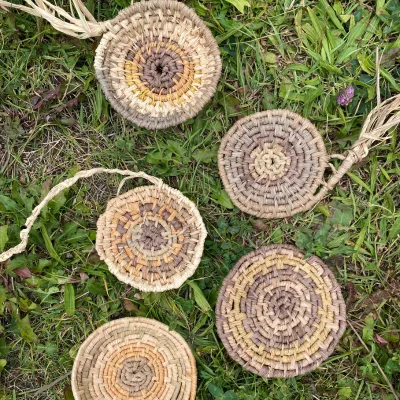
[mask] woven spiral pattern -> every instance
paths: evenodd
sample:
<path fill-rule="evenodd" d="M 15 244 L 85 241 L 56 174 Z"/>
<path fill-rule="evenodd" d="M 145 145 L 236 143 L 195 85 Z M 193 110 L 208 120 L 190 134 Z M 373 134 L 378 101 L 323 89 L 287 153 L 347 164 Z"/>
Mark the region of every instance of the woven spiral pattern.
<path fill-rule="evenodd" d="M 285 110 L 272 110 L 254 114 L 241 119 L 231 128 L 223 139 L 219 151 L 218 161 L 220 173 L 225 188 L 235 205 L 243 211 L 262 218 L 280 218 L 287 217 L 306 210 L 314 204 L 313 199 L 315 192 L 322 182 L 324 171 L 327 165 L 327 158 L 324 144 L 321 135 L 311 122 L 292 112 Z"/>
<path fill-rule="evenodd" d="M 194 358 L 188 345 L 180 335 L 173 331 L 169 331 L 167 326 L 155 320 L 144 318 L 123 318 L 105 324 L 90 335 L 80 348 L 74 363 L 72 374 L 72 387 L 75 400 L 137 400 L 141 399 L 164 400 L 194 400 L 196 395 L 197 373 Z"/>
<path fill-rule="evenodd" d="M 194 273 L 201 259 L 205 237 L 207 233 L 201 217 L 195 205 L 178 191 L 165 185 L 161 186 L 142 186 L 132 190 L 109 201 L 105 213 L 98 219 L 96 247 L 101 259 L 107 263 L 109 270 L 121 280 L 143 291 L 159 292 L 180 287 L 184 281 Z"/>
<path fill-rule="evenodd" d="M 164 128 L 175 125 L 195 116 L 211 98 L 215 91 L 221 72 L 221 62 L 218 46 L 210 31 L 193 10 L 179 2 L 167 0 L 150 0 L 137 3 L 123 10 L 108 24 L 109 32 L 104 34 L 96 52 L 95 65 L 96 73 L 106 95 L 113 107 L 129 120 L 140 126 L 151 129 Z"/>
<path fill-rule="evenodd" d="M 263 377 L 291 377 L 308 372 L 314 369 L 331 354 L 343 333 L 346 325 L 346 316 L 345 305 L 339 286 L 331 272 L 318 257 L 313 256 L 307 259 L 295 246 L 273 245 L 260 248 L 241 258 L 225 279 L 219 294 L 216 309 L 218 333 L 229 355 L 246 369 Z"/>

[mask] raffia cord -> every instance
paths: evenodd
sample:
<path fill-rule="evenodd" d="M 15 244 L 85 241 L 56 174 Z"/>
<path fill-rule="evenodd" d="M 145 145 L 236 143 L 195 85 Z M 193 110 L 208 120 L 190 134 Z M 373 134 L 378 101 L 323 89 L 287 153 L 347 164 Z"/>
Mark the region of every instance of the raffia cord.
<path fill-rule="evenodd" d="M 68 35 L 82 39 L 100 36 L 109 29 L 109 21 L 98 23 L 86 7 L 81 0 L 71 0 L 71 14 L 46 0 L 25 0 L 27 6 L 12 3 L 4 0 L 0 0 L 0 7 L 6 8 L 15 8 L 37 17 L 40 17 L 48 21 L 55 29 Z M 78 17 L 73 16 L 75 11 L 78 15 Z"/>
<path fill-rule="evenodd" d="M 100 173 L 117 174 L 134 178 L 143 178 L 149 181 L 158 187 L 161 187 L 171 189 L 158 178 L 149 175 L 143 172 L 135 172 L 127 170 L 99 168 L 96 168 L 88 170 L 81 171 L 71 178 L 65 180 L 52 188 L 39 205 L 36 206 L 31 215 L 25 222 L 25 228 L 20 233 L 21 242 L 16 246 L 0 254 L 0 262 L 4 262 L 16 254 L 23 252 L 26 248 L 28 241 L 29 234 L 35 221 L 38 217 L 42 209 L 55 197 L 64 190 L 71 187 L 80 179 L 87 178 Z"/>

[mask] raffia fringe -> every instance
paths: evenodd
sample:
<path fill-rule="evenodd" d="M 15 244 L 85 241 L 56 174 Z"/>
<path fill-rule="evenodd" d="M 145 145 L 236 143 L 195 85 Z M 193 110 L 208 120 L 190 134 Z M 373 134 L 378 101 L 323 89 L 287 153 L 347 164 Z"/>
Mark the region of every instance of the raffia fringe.
<path fill-rule="evenodd" d="M 360 161 L 367 156 L 374 142 L 382 142 L 389 138 L 384 135 L 391 129 L 400 124 L 400 93 L 380 103 L 380 99 L 378 99 L 378 104 L 368 115 L 364 123 L 359 137 L 352 147 L 345 155 L 342 163 L 326 184 L 314 197 L 314 204 L 323 199 L 326 195 L 350 169 L 352 165 Z"/>
<path fill-rule="evenodd" d="M 82 2 L 81 0 L 70 0 L 71 13 L 70 14 L 61 8 L 53 4 L 46 0 L 25 0 L 26 6 L 12 3 L 4 0 L 0 0 L 0 8 L 6 9 L 13 8 L 21 10 L 27 13 L 47 20 L 55 29 L 68 35 L 82 39 L 92 37 L 101 36 L 107 29 L 107 22 L 97 22 L 93 16 Z"/>

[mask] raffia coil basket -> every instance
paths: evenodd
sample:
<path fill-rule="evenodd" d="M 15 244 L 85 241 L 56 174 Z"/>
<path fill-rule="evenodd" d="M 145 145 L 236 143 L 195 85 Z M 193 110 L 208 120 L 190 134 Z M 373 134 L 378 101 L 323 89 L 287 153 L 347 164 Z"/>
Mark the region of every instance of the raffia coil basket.
<path fill-rule="evenodd" d="M 150 181 L 154 185 L 138 187 L 110 200 L 103 215 L 98 219 L 97 228 L 96 247 L 101 259 L 105 261 L 110 271 L 120 280 L 140 290 L 150 292 L 159 292 L 180 287 L 195 271 L 200 262 L 207 233 L 201 216 L 194 203 L 177 190 L 170 187 L 157 178 L 148 175 L 142 172 L 135 171 L 98 168 L 81 172 L 55 186 L 34 210 L 26 222 L 26 228 L 20 232 L 21 243 L 0 255 L 0 263 L 25 250 L 30 230 L 45 205 L 59 193 L 75 184 L 80 178 L 87 178 L 99 173 L 118 174 L 127 176 L 121 183 L 119 190 L 127 179 L 142 178 Z"/>
<path fill-rule="evenodd" d="M 29 7 L 23 6 L 0 0 L 0 5 L 17 8 L 46 19 L 57 29 L 70 35 L 82 38 L 103 35 L 96 52 L 94 65 L 97 77 L 107 98 L 113 107 L 127 119 L 139 126 L 151 129 L 165 128 L 179 124 L 195 116 L 213 96 L 221 73 L 221 64 L 219 48 L 210 31 L 194 11 L 181 2 L 169 0 L 151 0 L 141 1 L 121 11 L 113 20 L 98 23 L 80 0 L 71 0 L 79 17 L 74 17 L 60 8 L 42 0 L 28 1 Z"/>
<path fill-rule="evenodd" d="M 250 214 L 266 218 L 283 217 L 295 214 L 308 206 L 316 189 L 321 185 L 327 162 L 325 147 L 321 136 L 316 128 L 307 120 L 296 114 L 286 110 L 274 110 L 258 113 L 241 119 L 232 127 L 222 141 L 219 152 L 219 168 L 222 179 L 227 192 L 237 207 Z"/>
<path fill-rule="evenodd" d="M 74 363 L 72 374 L 72 388 L 75 400 L 140 400 L 144 399 L 161 400 L 194 400 L 196 395 L 197 375 L 195 361 L 189 346 L 179 334 L 169 330 L 167 326 L 157 321 L 146 318 L 123 318 L 105 324 L 92 333 L 85 341 L 80 348 Z"/>
<path fill-rule="evenodd" d="M 165 186 L 143 186 L 128 192 L 113 199 L 108 203 L 106 211 L 99 219 L 97 225 L 97 233 L 96 248 L 100 256 L 107 264 L 110 271 L 122 281 L 144 291 L 157 292 L 180 287 L 186 279 L 193 275 L 201 259 L 206 231 L 201 216 L 193 203 L 176 190 Z"/>
<path fill-rule="evenodd" d="M 229 355 L 247 370 L 264 377 L 293 377 L 314 370 L 333 352 L 346 327 L 346 314 L 345 305 L 339 286 L 332 273 L 317 256 L 313 256 L 307 259 L 296 247 L 287 245 L 272 245 L 258 249 L 241 258 L 225 279 L 220 290 L 216 308 L 217 326 L 218 334 Z"/>
<path fill-rule="evenodd" d="M 400 94 L 378 105 L 367 117 L 357 141 L 344 155 L 327 155 L 322 137 L 315 126 L 308 120 L 288 110 L 272 110 L 261 112 L 242 118 L 235 123 L 222 140 L 218 155 L 219 170 L 225 189 L 236 206 L 246 213 L 263 218 L 284 218 L 307 210 L 324 198 L 350 168 L 365 157 L 374 141 L 386 139 L 382 135 L 400 122 Z M 335 157 L 343 161 L 337 170 L 330 161 Z M 324 176 L 328 166 L 333 171 L 328 181 L 324 182 Z"/>

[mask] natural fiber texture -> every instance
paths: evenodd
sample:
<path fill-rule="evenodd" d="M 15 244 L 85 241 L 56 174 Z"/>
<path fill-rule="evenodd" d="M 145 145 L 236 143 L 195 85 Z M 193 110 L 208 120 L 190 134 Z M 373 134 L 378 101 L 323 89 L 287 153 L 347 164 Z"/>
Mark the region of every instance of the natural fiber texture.
<path fill-rule="evenodd" d="M 346 327 L 346 316 L 345 305 L 339 286 L 331 272 L 318 257 L 313 256 L 307 259 L 296 247 L 285 245 L 272 245 L 258 249 L 241 258 L 225 279 L 221 288 L 216 307 L 217 325 L 218 333 L 229 355 L 246 369 L 263 377 L 291 377 L 308 372 L 318 367 L 333 351 Z"/>
<path fill-rule="evenodd" d="M 76 37 L 85 38 L 104 34 L 96 51 L 94 66 L 103 90 L 111 105 L 127 119 L 142 127 L 153 129 L 165 128 L 179 124 L 195 116 L 213 96 L 221 73 L 221 64 L 219 48 L 211 32 L 195 12 L 184 4 L 174 0 L 152 0 L 139 2 L 121 11 L 113 20 L 98 23 L 80 0 L 72 0 L 71 14 L 45 0 L 25 0 L 28 6 L 19 5 L 0 0 L 0 6 L 16 8 L 47 20 L 58 30 Z M 74 9 L 78 16 L 74 17 Z"/>
<path fill-rule="evenodd" d="M 108 203 L 106 211 L 99 219 L 97 225 L 97 233 L 96 248 L 102 260 L 106 262 L 110 271 L 122 281 L 131 285 L 143 291 L 157 292 L 180 287 L 186 279 L 194 273 L 201 259 L 206 232 L 202 219 L 194 204 L 177 190 L 164 186 L 143 186 L 130 191 L 113 199 Z"/>
<path fill-rule="evenodd" d="M 74 363 L 72 374 L 72 389 L 75 400 L 194 400 L 196 395 L 197 375 L 195 361 L 189 346 L 179 334 L 173 331 L 169 331 L 168 326 L 154 320 L 145 318 L 123 318 L 105 324 L 90 335 L 80 348 Z"/>
<path fill-rule="evenodd" d="M 0 0 L 0 7 L 18 9 L 32 15 L 46 19 L 55 29 L 68 35 L 82 39 L 99 36 L 103 34 L 108 29 L 109 21 L 103 23 L 101 22 L 97 22 L 83 3 L 82 0 L 71 0 L 71 13 L 69 14 L 64 10 L 46 0 L 25 0 L 26 5 L 15 4 L 11 2 L 3 0 Z M 74 17 L 75 11 L 78 17 Z"/>
<path fill-rule="evenodd" d="M 357 141 L 344 155 L 331 155 L 328 159 L 322 138 L 315 127 L 311 122 L 288 110 L 274 110 L 257 113 L 241 119 L 231 128 L 223 139 L 219 151 L 218 159 L 219 169 L 225 188 L 235 205 L 243 211 L 262 218 L 282 218 L 306 211 L 323 199 L 354 164 L 365 158 L 374 142 L 385 140 L 384 134 L 400 123 L 400 94 L 378 104 L 367 117 Z M 336 171 L 329 162 L 329 158 L 338 158 L 344 161 Z M 333 173 L 327 183 L 322 179 L 327 165 L 333 169 Z"/>
<path fill-rule="evenodd" d="M 95 66 L 97 76 L 109 101 L 124 117 L 138 125 L 151 129 L 164 128 L 175 125 L 195 116 L 211 98 L 215 91 L 221 72 L 220 54 L 217 44 L 210 31 L 192 9 L 179 2 L 167 0 L 153 0 L 139 2 L 124 10 L 112 21 L 112 27 L 103 37 L 96 51 Z"/>
<path fill-rule="evenodd" d="M 327 165 L 327 159 L 323 140 L 317 129 L 309 121 L 294 113 L 286 110 L 274 110 L 257 113 L 241 119 L 232 127 L 222 141 L 219 151 L 219 168 L 223 183 L 227 192 L 236 206 L 247 213 L 265 218 L 279 218 L 292 215 L 306 208 L 313 200 L 313 195 L 317 188 L 321 185 L 324 171 Z"/>
<path fill-rule="evenodd" d="M 155 186 L 143 186 L 130 191 L 111 200 L 108 204 L 105 212 L 99 219 L 96 246 L 100 256 L 107 264 L 111 272 L 124 282 L 144 291 L 162 291 L 177 288 L 194 273 L 200 261 L 207 232 L 201 217 L 194 203 L 177 190 L 163 184 L 161 180 L 141 172 L 134 172 L 127 170 L 97 168 L 91 170 L 83 171 L 53 187 L 39 205 L 35 207 L 30 217 L 26 220 L 25 227 L 20 233 L 21 243 L 0 255 L 0 262 L 6 261 L 14 255 L 23 252 L 26 248 L 30 231 L 41 211 L 51 199 L 83 178 L 87 178 L 99 173 L 118 174 L 128 177 L 121 182 L 120 189 L 126 179 L 141 178 L 149 180 Z"/>

